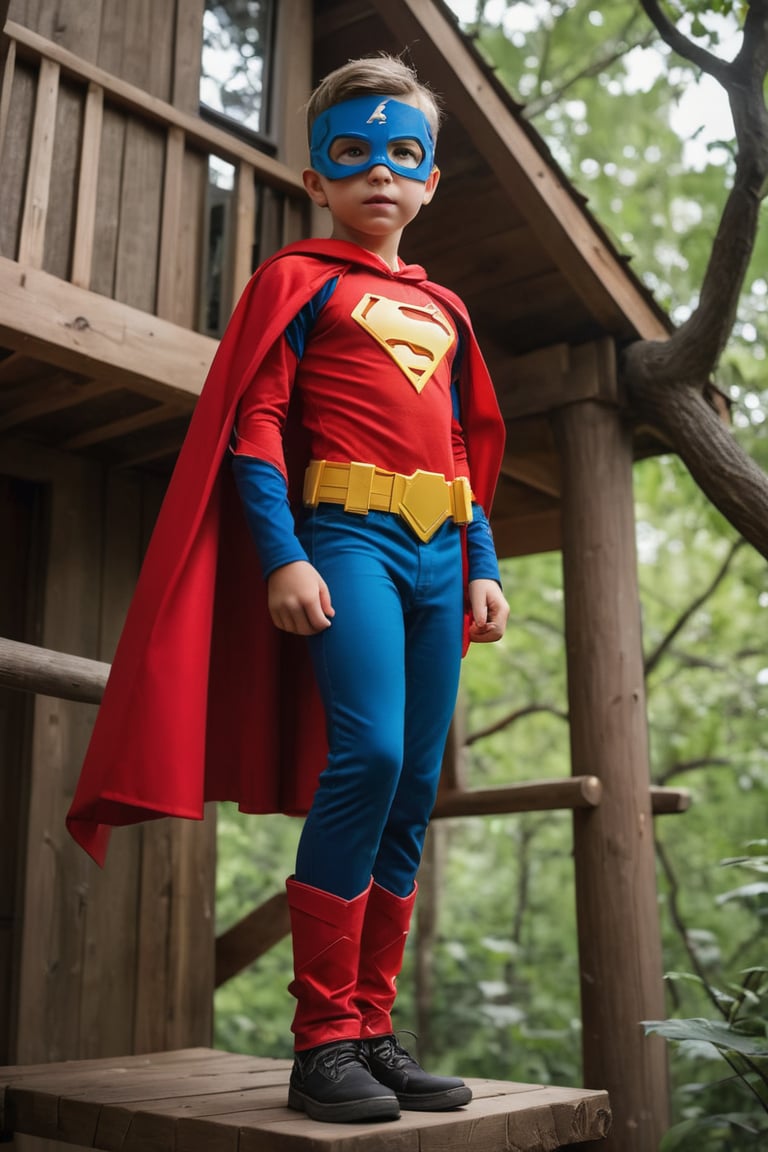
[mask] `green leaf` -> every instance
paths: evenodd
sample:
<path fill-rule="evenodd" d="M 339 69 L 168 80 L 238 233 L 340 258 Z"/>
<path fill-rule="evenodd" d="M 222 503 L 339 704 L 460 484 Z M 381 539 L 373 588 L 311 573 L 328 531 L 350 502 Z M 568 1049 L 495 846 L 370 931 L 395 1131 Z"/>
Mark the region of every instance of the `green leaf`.
<path fill-rule="evenodd" d="M 722 1051 L 733 1051 L 747 1056 L 768 1057 L 768 1041 L 765 1037 L 755 1038 L 739 1033 L 726 1024 L 704 1018 L 692 1018 L 688 1019 L 672 1019 L 661 1021 L 644 1021 L 643 1026 L 647 1034 L 655 1033 L 673 1041 L 696 1041 L 709 1043 Z"/>

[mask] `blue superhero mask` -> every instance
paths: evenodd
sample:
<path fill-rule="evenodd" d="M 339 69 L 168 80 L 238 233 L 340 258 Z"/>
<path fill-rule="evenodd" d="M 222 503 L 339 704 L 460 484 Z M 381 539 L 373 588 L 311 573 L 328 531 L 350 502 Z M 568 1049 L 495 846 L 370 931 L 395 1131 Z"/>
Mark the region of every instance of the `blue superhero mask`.
<path fill-rule="evenodd" d="M 427 117 L 420 109 L 389 97 L 371 95 L 351 99 L 333 106 L 318 116 L 312 127 L 310 147 L 311 166 L 321 175 L 333 181 L 364 172 L 381 163 L 398 175 L 423 182 L 427 180 L 434 166 L 434 141 Z M 359 160 L 350 156 L 348 162 L 333 161 L 330 156 L 331 144 L 340 137 L 360 141 L 361 154 Z M 406 141 L 417 141 L 422 155 L 408 160 L 402 152 L 398 155 L 397 144 Z"/>

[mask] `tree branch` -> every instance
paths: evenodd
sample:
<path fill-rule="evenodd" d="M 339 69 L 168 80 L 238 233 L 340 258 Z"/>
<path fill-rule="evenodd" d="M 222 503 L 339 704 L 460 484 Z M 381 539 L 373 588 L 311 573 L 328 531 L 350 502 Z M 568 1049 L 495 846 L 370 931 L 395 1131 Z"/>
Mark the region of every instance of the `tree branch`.
<path fill-rule="evenodd" d="M 688 373 L 681 379 L 674 370 L 685 365 L 675 365 L 677 332 L 666 345 L 659 342 L 637 341 L 625 350 L 621 370 L 621 376 L 636 415 L 660 431 L 664 439 L 679 456 L 702 491 L 744 538 L 768 559 L 768 478 L 753 459 L 746 453 L 707 401 L 705 384 L 692 382 Z"/>
<path fill-rule="evenodd" d="M 733 542 L 724 560 L 707 587 L 696 597 L 691 601 L 653 651 L 645 660 L 645 672 L 646 678 L 653 672 L 663 656 L 691 618 L 706 602 L 715 592 L 727 574 L 734 557 L 746 541 L 740 537 Z"/>
<path fill-rule="evenodd" d="M 733 768 L 732 759 L 725 757 L 700 757 L 685 761 L 676 762 L 655 778 L 655 783 L 660 786 L 665 786 L 674 778 L 687 773 L 710 767 L 727 768 Z"/>
<path fill-rule="evenodd" d="M 647 48 L 655 39 L 654 32 L 647 32 L 632 43 L 624 40 L 624 32 L 614 40 L 609 40 L 605 50 L 590 63 L 566 79 L 546 96 L 540 96 L 524 105 L 520 114 L 526 120 L 534 120 L 559 100 L 576 84 L 583 79 L 597 76 L 635 48 Z"/>
<path fill-rule="evenodd" d="M 768 557 L 768 478 L 740 447 L 715 414 L 711 378 L 731 332 L 758 228 L 760 203 L 768 185 L 768 116 L 763 91 L 768 65 L 768 0 L 752 0 L 746 16 L 742 48 L 732 63 L 725 63 L 687 40 L 669 21 L 657 0 L 641 0 L 644 9 L 666 42 L 680 54 L 719 80 L 726 88 L 732 108 L 738 146 L 735 177 L 722 214 L 703 281 L 698 306 L 686 322 L 665 343 L 640 341 L 626 348 L 622 375 L 631 404 L 641 418 L 652 424 L 680 456 L 701 488 L 732 524 L 762 554 Z"/>
<path fill-rule="evenodd" d="M 720 1015 L 726 1016 L 722 1006 L 712 991 L 695 949 L 691 945 L 686 924 L 683 919 L 679 904 L 679 883 L 670 859 L 659 839 L 655 837 L 655 845 L 657 856 L 667 880 L 668 888 L 668 905 L 671 921 L 680 938 L 694 972 L 698 976 L 707 995 Z"/>
<path fill-rule="evenodd" d="M 568 714 L 550 705 L 543 705 L 531 704 L 510 713 L 486 727 L 468 735 L 465 741 L 465 747 L 505 729 L 517 721 L 527 716 L 539 713 L 545 713 L 553 715 L 562 720 L 568 722 Z"/>
<path fill-rule="evenodd" d="M 662 9 L 658 0 L 641 0 L 642 7 L 664 41 L 678 54 L 725 84 L 725 78 L 729 66 L 713 54 L 691 41 L 671 22 Z"/>

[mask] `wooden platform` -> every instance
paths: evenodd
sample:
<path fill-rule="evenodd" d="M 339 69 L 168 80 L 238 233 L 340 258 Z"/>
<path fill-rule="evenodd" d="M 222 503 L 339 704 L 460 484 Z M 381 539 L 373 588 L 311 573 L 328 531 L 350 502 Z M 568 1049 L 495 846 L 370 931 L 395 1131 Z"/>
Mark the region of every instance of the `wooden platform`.
<path fill-rule="evenodd" d="M 605 1092 L 470 1079 L 475 1099 L 465 1108 L 448 1113 L 422 1114 L 404 1111 L 399 1121 L 373 1124 L 319 1124 L 285 1107 L 290 1061 L 243 1056 L 202 1048 L 149 1055 L 18 1067 L 0 1067 L 0 1131 L 23 1133 L 114 1152 L 320 1152 L 444 1152 L 460 1148 L 480 1152 L 546 1152 L 606 1135 L 610 1122 L 608 1097 Z"/>

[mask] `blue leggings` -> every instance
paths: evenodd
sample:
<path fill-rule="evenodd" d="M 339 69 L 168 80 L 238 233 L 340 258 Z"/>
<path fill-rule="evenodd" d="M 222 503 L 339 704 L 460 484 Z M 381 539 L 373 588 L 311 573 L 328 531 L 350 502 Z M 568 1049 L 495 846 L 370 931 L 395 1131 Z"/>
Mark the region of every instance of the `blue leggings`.
<path fill-rule="evenodd" d="M 456 700 L 462 649 L 463 583 L 460 532 L 450 520 L 426 544 L 419 541 L 403 521 L 391 513 L 371 512 L 362 517 L 331 505 L 322 505 L 309 513 L 297 532 L 310 560 L 328 584 L 335 613 L 331 627 L 310 639 L 311 655 L 326 715 L 330 755 L 301 835 L 296 862 L 296 880 L 347 899 L 355 898 L 373 878 L 396 896 L 408 896 L 412 890 L 437 789 L 445 741 Z"/>

